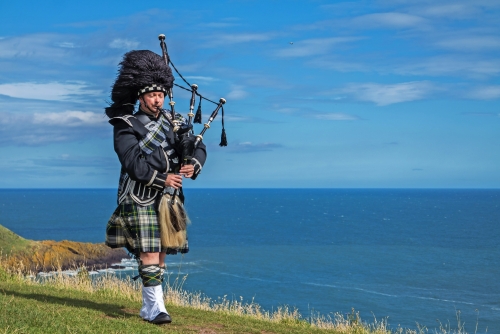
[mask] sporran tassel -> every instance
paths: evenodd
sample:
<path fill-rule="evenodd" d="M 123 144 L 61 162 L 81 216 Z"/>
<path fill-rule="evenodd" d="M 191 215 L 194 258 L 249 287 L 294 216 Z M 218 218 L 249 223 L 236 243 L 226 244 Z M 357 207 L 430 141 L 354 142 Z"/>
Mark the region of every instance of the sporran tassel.
<path fill-rule="evenodd" d="M 182 204 L 176 199 L 172 205 L 171 203 L 171 195 L 167 194 L 164 194 L 160 202 L 159 209 L 159 216 L 160 234 L 162 247 L 176 248 L 180 248 L 185 245 L 187 237 L 186 230 L 189 220 Z"/>
<path fill-rule="evenodd" d="M 194 123 L 199 124 L 203 123 L 202 122 L 202 115 L 201 102 L 201 98 L 200 96 L 199 103 L 194 119 Z"/>

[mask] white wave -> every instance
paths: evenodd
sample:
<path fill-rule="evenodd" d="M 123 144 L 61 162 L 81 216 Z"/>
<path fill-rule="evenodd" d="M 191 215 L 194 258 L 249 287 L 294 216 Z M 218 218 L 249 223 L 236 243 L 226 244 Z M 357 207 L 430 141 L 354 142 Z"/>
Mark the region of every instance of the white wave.
<path fill-rule="evenodd" d="M 309 285 L 319 286 L 337 288 L 341 289 L 356 290 L 366 292 L 373 294 L 381 295 L 391 297 L 398 297 L 400 296 L 389 294 L 388 294 L 376 291 L 364 289 L 356 287 L 350 287 L 334 285 L 327 284 L 323 284 L 306 282 L 301 282 L 302 284 Z"/>
<path fill-rule="evenodd" d="M 138 268 L 138 264 L 136 260 L 132 259 L 120 259 L 122 260 L 118 263 L 113 263 L 112 266 L 116 266 L 125 267 L 128 269 L 133 268 Z M 185 262 L 181 261 L 175 262 L 171 262 L 167 261 L 166 263 L 167 267 L 191 266 L 195 266 L 199 264 L 195 261 L 189 261 Z"/>
<path fill-rule="evenodd" d="M 250 280 L 266 282 L 279 283 L 283 283 L 282 281 L 274 280 L 270 280 L 258 278 L 252 277 L 243 276 L 229 273 L 222 272 L 218 272 L 219 274 L 229 276 L 235 277 L 243 279 Z"/>
<path fill-rule="evenodd" d="M 70 270 L 60 271 L 41 272 L 37 273 L 36 277 L 40 278 L 43 277 L 50 277 L 61 274 L 64 275 L 73 277 L 77 276 L 80 270 L 80 269 L 76 270 Z"/>
<path fill-rule="evenodd" d="M 198 265 L 198 262 L 194 261 L 182 262 L 183 261 L 177 262 L 168 262 L 167 260 L 166 265 L 169 266 L 179 266 L 190 265 L 194 265 L 194 266 Z"/>
<path fill-rule="evenodd" d="M 404 297 L 420 299 L 429 300 L 439 301 L 444 302 L 461 304 L 472 305 L 476 305 L 473 303 L 469 302 L 459 301 L 453 300 L 443 299 L 432 297 L 413 296 L 402 296 Z"/>
<path fill-rule="evenodd" d="M 169 277 L 173 277 L 183 275 L 187 275 L 191 273 L 180 271 L 171 272 L 173 271 L 168 271 L 164 274 Z"/>
<path fill-rule="evenodd" d="M 302 284 L 318 286 L 335 288 L 342 289 L 362 291 L 367 293 L 379 295 L 396 298 L 409 298 L 427 300 L 431 300 L 441 302 L 457 304 L 472 305 L 476 305 L 475 303 L 463 301 L 446 299 L 442 298 L 430 297 L 410 295 L 405 294 L 399 295 L 389 294 L 377 291 L 370 290 L 357 287 L 352 287 L 337 285 L 325 284 L 305 282 L 306 283 L 302 282 Z M 432 290 L 420 289 L 429 292 Z"/>
<path fill-rule="evenodd" d="M 133 267 L 136 268 L 138 267 L 137 261 L 136 260 L 128 259 L 121 259 L 121 262 L 119 263 L 113 263 L 112 266 Z"/>
<path fill-rule="evenodd" d="M 247 280 L 251 280 L 258 281 L 266 282 L 279 283 L 283 283 L 282 281 L 274 280 L 268 280 L 259 278 L 243 276 L 231 273 L 221 271 L 211 268 L 199 265 L 198 267 L 199 269 L 203 269 L 207 271 L 214 272 L 221 275 L 229 276 Z"/>

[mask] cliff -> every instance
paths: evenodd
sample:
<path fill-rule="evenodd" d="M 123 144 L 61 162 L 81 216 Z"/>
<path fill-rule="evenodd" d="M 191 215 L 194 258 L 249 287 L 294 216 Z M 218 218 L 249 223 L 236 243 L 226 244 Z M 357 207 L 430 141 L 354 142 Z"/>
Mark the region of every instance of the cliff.
<path fill-rule="evenodd" d="M 124 258 L 129 258 L 128 254 L 122 249 L 112 249 L 102 243 L 97 244 L 68 241 L 53 241 L 49 240 L 41 241 L 37 241 L 25 239 L 4 227 L 0 225 L 0 249 L 5 265 L 19 268 L 20 264 L 24 271 L 30 271 L 35 272 L 74 268 L 84 265 L 90 269 L 99 269 L 108 267 Z"/>

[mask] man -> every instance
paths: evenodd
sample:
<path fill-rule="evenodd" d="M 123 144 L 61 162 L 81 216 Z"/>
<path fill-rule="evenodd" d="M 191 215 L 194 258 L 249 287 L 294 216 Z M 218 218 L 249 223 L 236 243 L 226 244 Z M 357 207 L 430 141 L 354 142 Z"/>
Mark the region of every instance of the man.
<path fill-rule="evenodd" d="M 155 324 L 170 323 L 172 320 L 164 305 L 162 285 L 166 254 L 185 253 L 189 251 L 186 233 L 187 216 L 183 208 L 184 198 L 182 190 L 183 177 L 195 179 L 200 172 L 206 159 L 206 150 L 202 142 L 194 149 L 194 138 L 184 118 L 177 113 L 174 117 L 162 109 L 166 92 L 173 87 L 173 76 L 170 68 L 160 56 L 150 51 L 142 50 L 125 53 L 111 96 L 114 103 L 105 110 L 114 128 L 114 147 L 122 167 L 120 176 L 118 194 L 118 206 L 108 223 L 106 233 L 106 244 L 112 248 L 125 247 L 139 262 L 139 272 L 143 285 L 142 291 L 143 303 L 140 314 L 143 319 Z M 139 110 L 134 113 L 134 107 L 139 100 Z"/>

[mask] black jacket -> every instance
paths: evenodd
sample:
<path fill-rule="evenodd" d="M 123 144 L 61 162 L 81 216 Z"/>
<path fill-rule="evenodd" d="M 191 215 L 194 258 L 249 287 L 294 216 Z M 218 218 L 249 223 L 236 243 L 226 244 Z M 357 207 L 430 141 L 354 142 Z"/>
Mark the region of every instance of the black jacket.
<path fill-rule="evenodd" d="M 150 154 L 145 154 L 139 145 L 139 141 L 146 136 L 150 132 L 143 123 L 148 121 L 144 117 L 145 114 L 151 121 L 156 121 L 155 118 L 138 111 L 134 116 L 130 115 L 112 118 L 109 122 L 114 126 L 114 149 L 117 154 L 122 167 L 122 174 L 125 173 L 133 180 L 147 186 L 152 187 L 158 190 L 162 190 L 165 186 L 165 181 L 168 173 L 177 172 L 180 167 L 180 156 L 181 152 L 180 141 L 177 137 L 172 128 L 166 133 L 167 137 L 164 144 L 156 148 Z M 192 178 L 194 181 L 200 172 L 206 160 L 206 147 L 201 141 L 195 150 L 191 163 L 195 168 Z"/>

